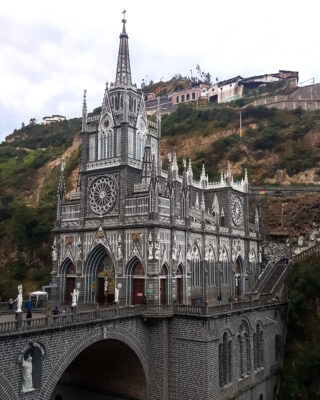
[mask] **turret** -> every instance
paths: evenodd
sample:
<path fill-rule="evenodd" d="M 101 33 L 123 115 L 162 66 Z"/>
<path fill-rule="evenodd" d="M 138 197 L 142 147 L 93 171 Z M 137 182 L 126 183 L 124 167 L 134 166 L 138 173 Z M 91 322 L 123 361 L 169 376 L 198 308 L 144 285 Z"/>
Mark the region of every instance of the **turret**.
<path fill-rule="evenodd" d="M 150 136 L 148 135 L 146 144 L 144 152 L 142 168 L 142 181 L 143 183 L 147 183 L 150 182 L 151 172 L 152 163 L 151 156 L 151 147 Z"/>
<path fill-rule="evenodd" d="M 83 99 L 82 116 L 82 132 L 85 132 L 87 129 L 87 110 L 86 95 L 87 91 L 85 88 L 84 93 Z"/>
<path fill-rule="evenodd" d="M 189 161 L 187 173 L 187 179 L 188 185 L 191 185 L 193 180 L 193 174 L 191 160 L 190 158 Z"/>
<path fill-rule="evenodd" d="M 57 193 L 57 221 L 61 221 L 62 205 L 65 201 L 65 185 L 64 172 L 65 164 L 64 160 L 61 164 L 61 169 L 58 186 Z"/>

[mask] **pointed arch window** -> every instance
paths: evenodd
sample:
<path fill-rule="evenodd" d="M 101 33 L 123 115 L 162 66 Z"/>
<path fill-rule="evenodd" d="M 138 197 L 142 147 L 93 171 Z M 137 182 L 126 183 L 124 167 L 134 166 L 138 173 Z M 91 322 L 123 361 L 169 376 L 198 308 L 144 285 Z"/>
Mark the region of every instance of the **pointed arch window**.
<path fill-rule="evenodd" d="M 199 252 L 197 247 L 195 246 L 193 250 L 193 253 L 191 261 L 191 283 L 193 287 L 200 287 L 201 285 L 201 280 L 200 261 L 200 257 Z"/>
<path fill-rule="evenodd" d="M 249 254 L 249 265 L 251 274 L 252 284 L 253 285 L 256 281 L 258 278 L 260 272 L 258 268 L 257 258 L 254 249 L 250 249 Z"/>
<path fill-rule="evenodd" d="M 250 339 L 248 326 L 244 323 L 242 323 L 239 328 L 238 339 L 238 343 L 239 349 L 238 347 L 239 355 L 239 377 L 241 378 L 245 376 L 250 374 L 251 363 L 250 358 L 251 355 L 250 350 Z"/>
<path fill-rule="evenodd" d="M 262 368 L 264 363 L 264 346 L 263 331 L 262 331 L 260 323 L 258 323 L 256 327 L 256 330 L 253 335 L 254 358 L 254 369 Z"/>
<path fill-rule="evenodd" d="M 222 280 L 222 284 L 224 285 L 228 285 L 229 279 L 229 263 L 227 250 L 224 246 L 221 251 L 220 259 L 221 263 Z"/>
<path fill-rule="evenodd" d="M 222 344 L 221 342 L 219 345 L 219 350 L 218 354 L 219 362 L 219 386 L 224 386 L 228 384 L 232 381 L 232 342 L 229 338 L 227 332 L 225 332 L 223 336 Z"/>
<path fill-rule="evenodd" d="M 146 134 L 143 132 L 137 131 L 136 138 L 136 158 L 141 161 L 143 160 L 145 144 L 146 144 Z"/>
<path fill-rule="evenodd" d="M 211 246 L 210 245 L 209 251 L 207 264 L 208 272 L 208 280 L 209 286 L 216 286 L 216 264 L 215 259 L 214 252 Z"/>
<path fill-rule="evenodd" d="M 113 156 L 114 135 L 114 133 L 112 129 L 108 129 L 108 131 L 103 131 L 101 132 L 100 141 L 100 159 L 112 158 Z"/>

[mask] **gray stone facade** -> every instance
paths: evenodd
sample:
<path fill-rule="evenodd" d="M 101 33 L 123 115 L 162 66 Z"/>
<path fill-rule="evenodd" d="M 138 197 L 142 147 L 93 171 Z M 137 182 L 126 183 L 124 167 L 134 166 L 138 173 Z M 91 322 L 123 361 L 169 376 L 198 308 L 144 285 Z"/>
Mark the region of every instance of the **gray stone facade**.
<path fill-rule="evenodd" d="M 35 318 L 29 324 L 22 321 L 0 326 L 0 400 L 33 399 L 45 400 L 67 398 L 66 385 L 83 386 L 88 385 L 108 393 L 130 398 L 157 400 L 222 400 L 226 399 L 257 400 L 272 400 L 277 381 L 277 372 L 282 360 L 282 344 L 285 333 L 286 303 L 253 291 L 260 273 L 260 240 L 258 211 L 249 209 L 248 176 L 235 183 L 229 167 L 219 182 L 210 183 L 204 169 L 199 182 L 193 179 L 191 162 L 185 162 L 180 176 L 175 154 L 170 154 L 168 172 L 162 169 L 160 156 L 161 116 L 158 112 L 156 124 L 147 120 L 143 98 L 131 82 L 128 40 L 124 19 L 121 33 L 116 82 L 106 88 L 101 114 L 88 116 L 85 98 L 83 107 L 82 154 L 77 190 L 66 199 L 62 167 L 58 191 L 57 217 L 54 230 L 52 281 L 57 285 L 52 292 L 51 301 L 60 304 L 70 303 L 71 290 L 79 288 L 79 309 L 87 307 L 90 311 L 74 310 L 73 314 Z M 34 392 L 22 393 L 22 361 L 30 354 L 32 358 Z M 114 305 L 116 287 L 120 292 L 119 303 Z M 107 387 L 101 386 L 110 374 L 111 378 Z"/>

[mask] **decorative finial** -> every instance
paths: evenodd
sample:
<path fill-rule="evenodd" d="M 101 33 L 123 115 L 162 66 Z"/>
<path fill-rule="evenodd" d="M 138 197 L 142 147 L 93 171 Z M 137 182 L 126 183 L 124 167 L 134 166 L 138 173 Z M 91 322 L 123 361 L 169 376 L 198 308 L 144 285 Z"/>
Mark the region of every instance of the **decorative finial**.
<path fill-rule="evenodd" d="M 231 168 L 230 163 L 228 160 L 227 173 L 227 177 L 231 177 Z"/>
<path fill-rule="evenodd" d="M 126 10 L 124 9 L 122 13 L 123 15 L 122 24 L 123 22 L 123 32 L 121 33 L 125 34 L 126 33 L 125 26 L 125 25 L 127 21 L 125 18 Z"/>
<path fill-rule="evenodd" d="M 186 163 L 186 158 L 183 158 L 183 168 L 186 169 L 187 161 Z"/>

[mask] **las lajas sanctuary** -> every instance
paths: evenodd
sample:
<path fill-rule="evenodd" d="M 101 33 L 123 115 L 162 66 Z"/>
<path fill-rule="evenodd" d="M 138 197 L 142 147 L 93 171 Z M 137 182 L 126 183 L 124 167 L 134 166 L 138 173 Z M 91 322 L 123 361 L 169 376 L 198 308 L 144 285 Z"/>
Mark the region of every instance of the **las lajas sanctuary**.
<path fill-rule="evenodd" d="M 82 152 L 77 188 L 66 200 L 62 167 L 58 190 L 57 216 L 54 231 L 52 280 L 55 284 L 51 294 L 53 305 L 58 304 L 61 310 L 72 302 L 73 312 L 23 320 L 17 311 L 15 321 L 0 324 L 0 400 L 32 399 L 51 400 L 92 398 L 107 399 L 109 395 L 130 399 L 171 400 L 220 400 L 224 399 L 273 400 L 278 384 L 278 371 L 282 361 L 287 306 L 285 284 L 287 265 L 271 263 L 261 272 L 261 239 L 258 211 L 249 209 L 249 187 L 247 174 L 240 182 L 234 182 L 229 166 L 219 182 L 209 182 L 204 167 L 199 181 L 194 180 L 190 161 L 184 165 L 180 176 L 175 153 L 169 156 L 168 171 L 163 170 L 160 157 L 161 117 L 158 111 L 156 124 L 147 119 L 144 99 L 132 82 L 125 18 L 123 21 L 115 83 L 105 87 L 101 114 L 87 114 L 86 96 L 83 103 Z"/>

